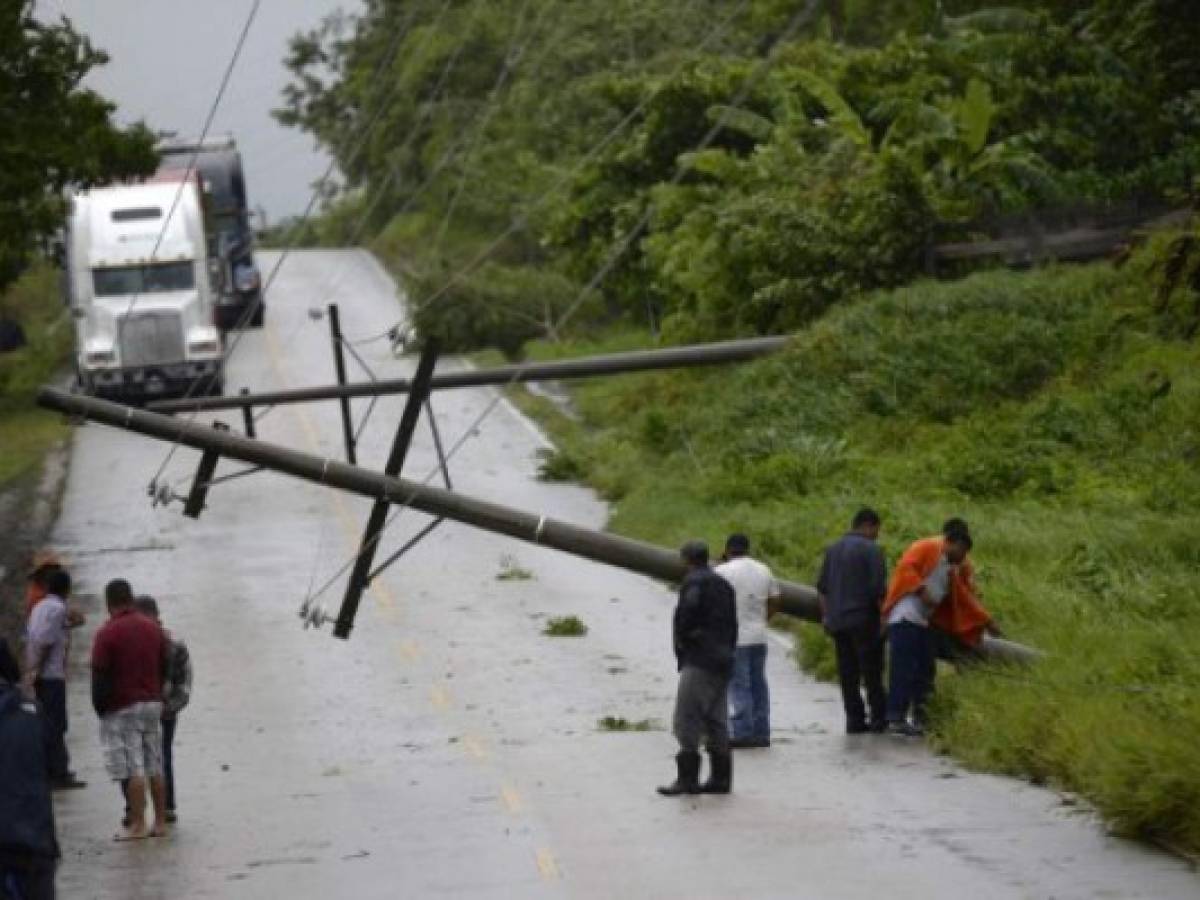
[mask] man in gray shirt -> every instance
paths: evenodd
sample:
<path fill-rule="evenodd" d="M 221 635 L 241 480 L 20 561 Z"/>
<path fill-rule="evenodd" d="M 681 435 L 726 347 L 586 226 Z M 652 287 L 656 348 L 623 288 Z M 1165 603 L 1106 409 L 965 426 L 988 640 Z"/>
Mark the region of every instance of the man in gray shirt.
<path fill-rule="evenodd" d="M 45 730 L 48 775 L 53 789 L 69 789 L 86 786 L 70 770 L 65 738 L 67 727 L 66 678 L 66 659 L 68 640 L 68 613 L 66 604 L 71 588 L 71 578 L 64 569 L 56 567 L 45 573 L 35 572 L 32 577 L 43 579 L 46 595 L 34 607 L 30 614 L 27 631 L 25 682 L 34 688 L 42 714 Z"/>
<path fill-rule="evenodd" d="M 863 508 L 853 517 L 850 532 L 826 549 L 817 584 L 825 628 L 835 643 L 848 734 L 886 730 L 886 699 L 882 680 L 884 653 L 880 619 L 880 607 L 886 591 L 887 577 L 884 555 L 876 542 L 881 526 L 881 519 L 873 509 Z M 864 686 L 868 695 L 865 708 L 861 691 Z"/>

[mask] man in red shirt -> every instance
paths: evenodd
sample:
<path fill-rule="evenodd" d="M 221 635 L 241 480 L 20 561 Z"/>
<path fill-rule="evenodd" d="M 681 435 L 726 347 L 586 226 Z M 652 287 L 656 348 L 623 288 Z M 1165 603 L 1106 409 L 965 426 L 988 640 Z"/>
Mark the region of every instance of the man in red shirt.
<path fill-rule="evenodd" d="M 105 590 L 110 619 L 98 630 L 94 641 L 92 659 L 92 687 L 93 705 L 101 719 L 101 740 L 108 774 L 117 782 L 127 781 L 128 823 L 117 836 L 117 840 L 133 840 L 166 834 L 161 725 L 163 676 L 166 660 L 166 644 L 160 627 L 151 619 L 135 611 L 133 592 L 127 580 L 110 581 Z M 150 786 L 155 814 L 154 828 L 148 830 L 145 817 L 147 779 Z"/>

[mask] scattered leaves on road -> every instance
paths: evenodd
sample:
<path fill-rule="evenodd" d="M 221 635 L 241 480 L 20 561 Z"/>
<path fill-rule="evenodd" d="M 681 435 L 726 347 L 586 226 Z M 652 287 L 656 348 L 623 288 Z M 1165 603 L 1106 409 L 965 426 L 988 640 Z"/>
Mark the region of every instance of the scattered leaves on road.
<path fill-rule="evenodd" d="M 587 625 L 575 615 L 559 617 L 549 619 L 542 633 L 547 636 L 564 637 L 580 637 L 586 635 L 588 631 Z"/>
<path fill-rule="evenodd" d="M 503 581 L 519 581 L 530 580 L 534 577 L 531 571 L 520 566 L 516 558 L 510 555 L 503 555 L 500 560 L 501 570 L 496 576 L 496 580 Z"/>
<path fill-rule="evenodd" d="M 598 730 L 608 732 L 647 732 L 655 729 L 654 721 L 647 719 L 632 721 L 622 717 L 608 715 L 597 720 Z"/>

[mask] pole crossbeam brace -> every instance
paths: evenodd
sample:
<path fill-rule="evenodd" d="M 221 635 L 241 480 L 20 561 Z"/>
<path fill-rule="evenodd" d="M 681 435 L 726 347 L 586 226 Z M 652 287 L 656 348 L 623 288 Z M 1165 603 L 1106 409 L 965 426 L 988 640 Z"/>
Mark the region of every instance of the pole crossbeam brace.
<path fill-rule="evenodd" d="M 651 350 L 646 350 L 540 363 L 519 364 L 438 374 L 432 378 L 431 390 L 439 390 L 551 380 L 566 380 L 645 371 L 724 364 L 749 360 L 782 350 L 791 338 L 785 336 L 775 336 Z M 247 401 L 259 406 L 410 393 L 414 380 L 402 378 L 294 389 L 228 397 L 193 398 L 155 401 L 147 404 L 147 409 L 165 413 L 221 409 L 245 405 Z"/>
<path fill-rule="evenodd" d="M 454 489 L 449 472 L 448 463 L 440 430 L 436 421 L 431 402 L 427 397 L 424 404 L 431 431 L 444 485 L 448 489 Z"/>
<path fill-rule="evenodd" d="M 330 303 L 327 308 L 337 384 L 343 388 L 347 383 L 343 338 L 340 325 L 340 316 L 337 304 Z M 357 464 L 356 455 L 356 443 L 352 419 L 351 400 L 347 395 L 339 398 L 346 459 L 352 465 Z"/>
<path fill-rule="evenodd" d="M 439 516 L 423 528 L 382 563 L 366 576 L 366 585 L 369 587 L 376 577 L 396 562 L 432 533 L 446 520 Z M 431 403 L 427 397 L 424 404 L 427 417 L 430 424 L 435 447 L 444 484 L 448 490 L 453 487 L 449 472 L 447 460 L 440 432 L 435 419 Z"/>
<path fill-rule="evenodd" d="M 212 486 L 214 474 L 220 458 L 220 454 L 212 450 L 205 450 L 198 465 L 188 496 L 185 501 L 183 515 L 197 519 L 205 507 L 208 489 Z M 228 426 L 221 422 L 214 422 L 211 427 L 217 431 L 226 432 L 230 430 Z"/>
<path fill-rule="evenodd" d="M 373 561 L 384 526 L 390 502 L 386 499 L 377 499 L 370 512 L 358 554 L 348 580 L 347 588 L 334 628 L 334 636 L 344 639 L 349 637 L 361 598 L 370 581 Z M 439 350 L 437 341 L 431 339 L 424 345 L 413 381 L 413 389 L 408 395 L 394 443 L 384 468 L 385 476 L 395 477 L 401 472 L 424 405 L 428 398 L 431 381 Z"/>
<path fill-rule="evenodd" d="M 245 435 L 250 438 L 256 438 L 256 428 L 252 404 L 244 401 L 241 407 L 243 418 L 243 425 Z M 238 394 L 243 398 L 250 394 L 248 389 L 242 388 Z"/>
<path fill-rule="evenodd" d="M 190 491 L 184 506 L 183 514 L 188 517 L 198 519 L 205 506 L 208 489 L 220 457 L 217 452 L 210 450 L 203 451 Z"/>
<path fill-rule="evenodd" d="M 430 522 L 382 563 L 366 576 L 367 587 L 379 575 L 406 554 L 441 525 L 446 519 L 439 517 Z"/>
<path fill-rule="evenodd" d="M 278 471 L 300 479 L 377 500 L 401 505 L 438 517 L 663 580 L 679 581 L 686 569 L 676 550 L 579 526 L 456 493 L 446 489 L 383 474 L 266 442 L 251 440 L 159 414 L 44 386 L 36 399 L 44 408 L 202 450 L 213 450 L 223 456 Z M 821 609 L 814 588 L 781 579 L 781 612 L 820 623 Z M 989 660 L 1029 664 L 1043 655 L 1038 651 L 1018 643 L 986 636 L 978 650 Z"/>

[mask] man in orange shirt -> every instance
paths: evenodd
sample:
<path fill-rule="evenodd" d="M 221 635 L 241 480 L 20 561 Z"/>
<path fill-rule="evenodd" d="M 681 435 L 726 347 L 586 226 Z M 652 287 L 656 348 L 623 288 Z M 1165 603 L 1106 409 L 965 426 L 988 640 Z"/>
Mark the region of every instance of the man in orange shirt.
<path fill-rule="evenodd" d="M 976 613 L 983 611 L 969 590 L 969 573 L 962 570 L 973 542 L 964 522 L 961 527 L 948 528 L 945 535 L 917 540 L 905 551 L 898 564 L 882 607 L 882 615 L 890 645 L 889 695 L 886 706 L 889 732 L 907 736 L 923 735 L 926 702 L 932 689 L 936 670 L 935 647 L 931 626 L 945 628 L 950 625 L 959 633 L 980 635 L 988 620 L 978 623 Z"/>

